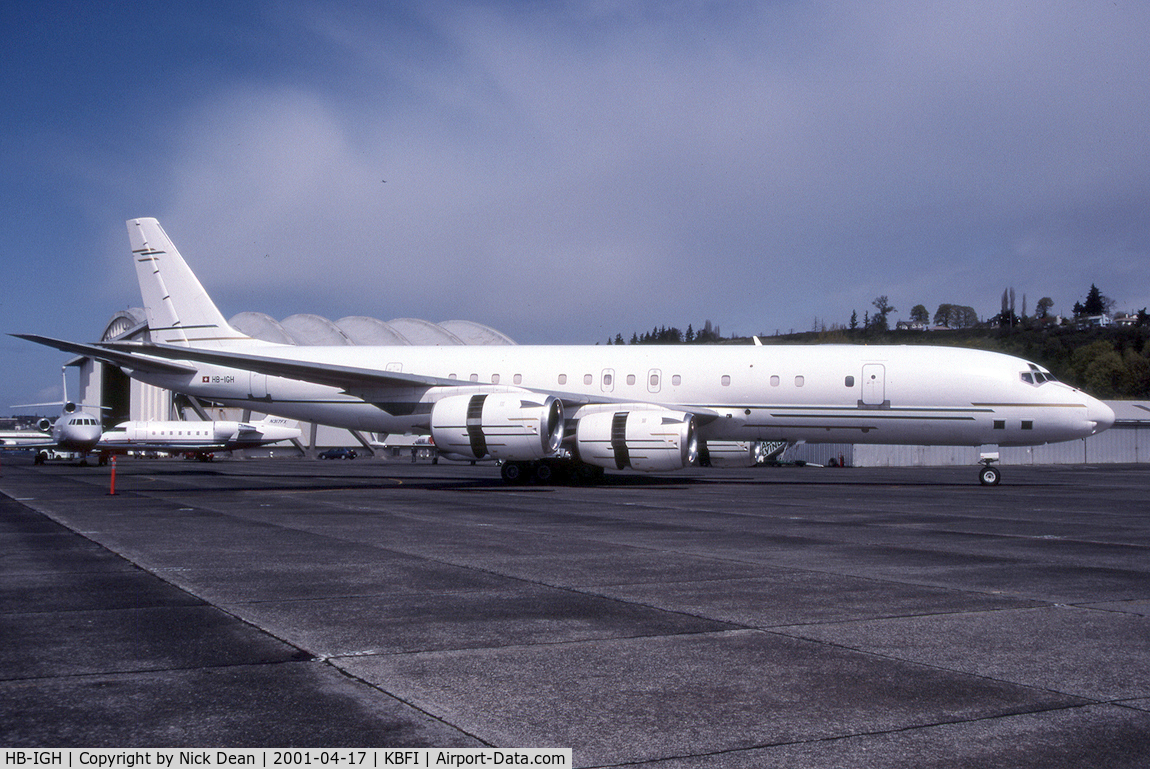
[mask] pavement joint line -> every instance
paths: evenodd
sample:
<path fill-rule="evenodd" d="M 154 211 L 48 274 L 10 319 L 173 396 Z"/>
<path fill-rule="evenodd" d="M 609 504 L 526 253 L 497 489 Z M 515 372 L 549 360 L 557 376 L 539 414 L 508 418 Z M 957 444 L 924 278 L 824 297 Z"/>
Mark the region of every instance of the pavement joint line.
<path fill-rule="evenodd" d="M 379 692 L 385 696 L 410 708 L 437 722 L 449 727 L 479 742 L 488 747 L 497 747 L 494 743 L 464 728 L 460 725 L 452 723 L 442 716 L 427 710 L 416 703 L 405 699 L 379 685 L 365 679 L 327 660 L 322 663 L 346 678 L 350 680 Z"/>

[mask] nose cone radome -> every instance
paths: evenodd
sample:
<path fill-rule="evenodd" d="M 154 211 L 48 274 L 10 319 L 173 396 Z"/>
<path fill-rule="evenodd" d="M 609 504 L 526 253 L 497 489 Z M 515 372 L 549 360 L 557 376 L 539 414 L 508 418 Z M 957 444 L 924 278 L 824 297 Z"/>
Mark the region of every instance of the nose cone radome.
<path fill-rule="evenodd" d="M 1110 407 L 1098 400 L 1090 397 L 1087 402 L 1087 421 L 1094 424 L 1091 434 L 1097 434 L 1102 432 L 1111 427 L 1115 420 L 1115 413 Z"/>

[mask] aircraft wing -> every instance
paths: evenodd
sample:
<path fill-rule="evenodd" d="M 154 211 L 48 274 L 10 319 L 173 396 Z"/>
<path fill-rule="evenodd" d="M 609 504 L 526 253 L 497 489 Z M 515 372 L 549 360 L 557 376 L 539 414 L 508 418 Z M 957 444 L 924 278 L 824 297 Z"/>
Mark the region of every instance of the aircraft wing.
<path fill-rule="evenodd" d="M 31 433 L 22 434 L 18 432 L 11 432 L 0 434 L 0 449 L 52 448 L 58 444 L 49 436 L 43 434 Z"/>
<path fill-rule="evenodd" d="M 475 387 L 473 382 L 402 372 L 383 371 L 375 369 L 318 362 L 303 361 L 251 353 L 156 344 L 112 342 L 95 345 L 73 343 L 36 335 L 16 334 L 14 336 L 69 352 L 108 361 L 124 368 L 139 370 L 154 370 L 169 373 L 194 374 L 197 369 L 176 361 L 192 361 L 335 387 L 354 395 L 358 393 L 386 388 L 422 386 Z M 534 389 L 530 391 L 557 397 L 568 407 L 597 403 L 631 403 L 633 399 L 586 395 L 559 391 Z M 705 421 L 717 418 L 718 414 L 709 408 L 689 409 Z"/>

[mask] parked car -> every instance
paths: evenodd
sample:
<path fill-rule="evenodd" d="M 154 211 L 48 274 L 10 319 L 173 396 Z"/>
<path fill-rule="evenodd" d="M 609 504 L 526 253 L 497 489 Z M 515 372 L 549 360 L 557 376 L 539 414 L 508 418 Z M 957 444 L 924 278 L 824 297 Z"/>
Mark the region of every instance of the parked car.
<path fill-rule="evenodd" d="M 357 458 L 357 454 L 354 450 L 347 448 L 332 448 L 320 453 L 318 456 L 319 459 L 347 459 L 349 460 Z"/>

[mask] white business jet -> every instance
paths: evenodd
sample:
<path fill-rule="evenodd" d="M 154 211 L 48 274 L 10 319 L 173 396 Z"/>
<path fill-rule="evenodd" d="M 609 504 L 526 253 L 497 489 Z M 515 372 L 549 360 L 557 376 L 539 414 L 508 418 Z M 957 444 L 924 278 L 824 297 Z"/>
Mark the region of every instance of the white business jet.
<path fill-rule="evenodd" d="M 80 465 L 87 465 L 87 455 L 94 450 L 101 436 L 101 422 L 99 417 L 83 410 L 84 407 L 68 400 L 66 375 L 63 375 L 63 389 L 64 400 L 60 402 L 16 405 L 10 408 L 30 408 L 48 406 L 61 406 L 60 415 L 54 420 L 43 418 L 38 421 L 35 430 L 9 431 L 0 432 L 0 449 L 7 450 L 37 449 L 34 462 L 41 465 L 55 452 L 80 454 Z"/>
<path fill-rule="evenodd" d="M 22 338 L 117 364 L 136 379 L 206 400 L 344 428 L 381 432 L 430 434 L 441 452 L 464 458 L 501 460 L 504 480 L 550 480 L 557 469 L 573 469 L 577 477 L 593 477 L 607 468 L 668 472 L 694 463 L 705 443 L 765 441 L 995 446 L 1033 445 L 1084 438 L 1108 429 L 1115 417 L 1107 405 L 1055 379 L 1046 369 L 1010 355 L 966 349 L 924 346 L 447 346 L 292 346 L 259 341 L 231 328 L 155 218 L 128 220 L 127 224 L 152 342 L 85 345 L 26 334 Z M 995 451 L 987 451 L 979 471 L 982 484 L 995 485 L 1000 480 Z"/>
<path fill-rule="evenodd" d="M 228 420 L 210 421 L 130 421 L 121 423 L 103 433 L 96 448 L 103 454 L 122 453 L 129 451 L 159 451 L 189 453 L 206 462 L 214 452 L 254 448 L 283 441 L 298 440 L 303 433 L 294 423 L 281 417 L 268 417 L 256 422 L 240 422 Z"/>

